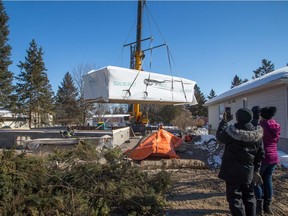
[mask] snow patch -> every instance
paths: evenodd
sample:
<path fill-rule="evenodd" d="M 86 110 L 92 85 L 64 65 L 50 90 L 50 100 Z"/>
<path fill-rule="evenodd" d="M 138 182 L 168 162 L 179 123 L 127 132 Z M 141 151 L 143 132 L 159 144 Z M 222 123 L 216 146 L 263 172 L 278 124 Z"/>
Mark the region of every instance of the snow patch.
<path fill-rule="evenodd" d="M 281 166 L 282 166 L 288 169 L 288 155 L 286 153 L 282 151 L 278 151 L 279 159 L 280 157 L 280 162 Z"/>
<path fill-rule="evenodd" d="M 222 160 L 222 158 L 221 160 L 224 150 L 224 145 L 221 145 L 217 143 L 216 138 L 214 135 L 200 135 L 200 136 L 194 144 L 199 145 L 197 146 L 203 150 L 207 151 L 208 158 L 208 162 L 209 166 L 216 168 L 219 168 L 221 164 Z M 288 154 L 282 151 L 278 151 L 278 153 L 280 160 L 280 165 L 283 167 L 288 169 Z"/>

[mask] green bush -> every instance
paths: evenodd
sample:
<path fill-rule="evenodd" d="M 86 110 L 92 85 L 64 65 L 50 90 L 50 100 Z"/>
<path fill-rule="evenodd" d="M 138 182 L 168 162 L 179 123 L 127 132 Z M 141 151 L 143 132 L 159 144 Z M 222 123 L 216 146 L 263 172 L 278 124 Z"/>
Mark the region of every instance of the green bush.
<path fill-rule="evenodd" d="M 157 174 L 149 175 L 140 169 L 128 160 L 123 159 L 121 152 L 115 149 L 98 152 L 90 145 L 82 143 L 72 150 L 58 151 L 46 157 L 34 155 L 32 156 L 25 153 L 17 154 L 13 151 L 3 151 L 0 157 L 0 215 L 93 215 L 164 215 L 166 206 L 165 194 L 171 185 L 171 179 L 169 174 L 163 171 Z"/>

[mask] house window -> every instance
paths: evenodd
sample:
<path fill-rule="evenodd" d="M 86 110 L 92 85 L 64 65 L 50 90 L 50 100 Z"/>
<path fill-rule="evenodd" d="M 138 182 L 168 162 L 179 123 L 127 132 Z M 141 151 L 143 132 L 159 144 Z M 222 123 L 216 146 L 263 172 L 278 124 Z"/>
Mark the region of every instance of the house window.
<path fill-rule="evenodd" d="M 247 108 L 248 106 L 247 98 L 242 98 L 242 106 L 243 108 Z"/>

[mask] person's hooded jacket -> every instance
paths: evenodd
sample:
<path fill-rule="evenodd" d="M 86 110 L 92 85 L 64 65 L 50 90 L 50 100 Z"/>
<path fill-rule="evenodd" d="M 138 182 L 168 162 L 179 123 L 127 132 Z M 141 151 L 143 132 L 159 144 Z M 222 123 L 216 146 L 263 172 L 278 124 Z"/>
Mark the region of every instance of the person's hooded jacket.
<path fill-rule="evenodd" d="M 265 107 L 261 109 L 261 114 L 260 114 L 262 118 L 259 124 L 263 129 L 263 133 L 264 133 L 263 137 L 263 141 L 265 152 L 265 157 L 262 163 L 269 164 L 275 164 L 280 162 L 277 149 L 277 145 L 280 137 L 281 128 L 279 123 L 277 123 L 275 119 L 271 118 L 276 114 L 276 107 Z"/>
<path fill-rule="evenodd" d="M 219 174 L 219 178 L 223 179 L 231 184 L 251 184 L 253 179 L 253 175 L 254 171 L 258 172 L 260 168 L 261 162 L 264 157 L 264 151 L 262 141 L 263 131 L 260 126 L 255 127 L 249 122 L 252 120 L 252 116 L 245 116 L 249 110 L 244 108 L 240 109 L 245 113 L 242 115 L 236 113 L 237 123 L 228 126 L 227 120 L 223 119 L 219 124 L 216 136 L 218 141 L 225 144 L 225 148 L 223 156 L 220 170 Z"/>

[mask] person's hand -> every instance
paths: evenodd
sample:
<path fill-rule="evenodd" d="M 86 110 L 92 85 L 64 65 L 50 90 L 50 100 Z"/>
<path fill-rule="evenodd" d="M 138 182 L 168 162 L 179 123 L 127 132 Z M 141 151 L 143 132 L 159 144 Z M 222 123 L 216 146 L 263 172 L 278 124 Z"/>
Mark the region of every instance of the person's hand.
<path fill-rule="evenodd" d="M 254 172 L 253 175 L 252 185 L 255 186 L 263 184 L 263 181 L 261 176 L 258 172 Z"/>

